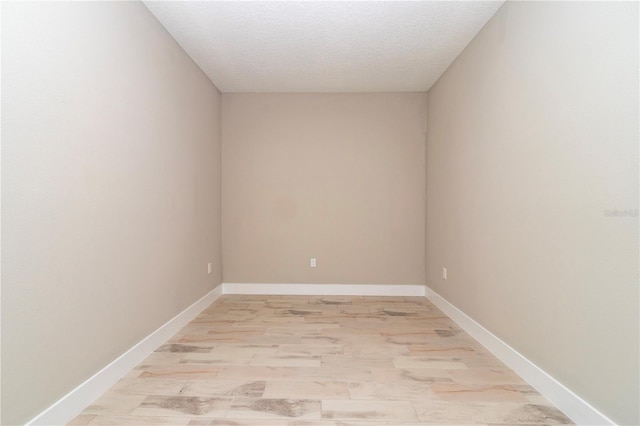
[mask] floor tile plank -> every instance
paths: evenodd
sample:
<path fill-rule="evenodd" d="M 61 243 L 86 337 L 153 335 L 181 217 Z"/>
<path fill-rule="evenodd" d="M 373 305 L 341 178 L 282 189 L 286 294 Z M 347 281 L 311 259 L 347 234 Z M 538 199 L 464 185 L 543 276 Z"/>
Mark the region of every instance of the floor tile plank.
<path fill-rule="evenodd" d="M 224 295 L 149 356 L 69 424 L 74 426 L 89 425 L 120 425 L 347 426 L 485 425 L 524 424 L 533 425 L 572 424 L 567 417 L 423 297 L 301 296 Z"/>

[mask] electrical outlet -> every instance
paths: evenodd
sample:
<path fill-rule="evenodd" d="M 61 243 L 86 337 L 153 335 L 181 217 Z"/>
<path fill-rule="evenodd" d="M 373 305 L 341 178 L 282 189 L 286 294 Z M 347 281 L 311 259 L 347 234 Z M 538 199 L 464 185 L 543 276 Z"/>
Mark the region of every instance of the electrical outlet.
<path fill-rule="evenodd" d="M 310 267 L 315 268 L 317 266 L 316 259 L 317 258 L 311 258 L 310 261 Z"/>
<path fill-rule="evenodd" d="M 443 267 L 442 270 L 442 278 L 445 280 L 447 280 L 447 268 Z"/>
<path fill-rule="evenodd" d="M 208 274 L 211 274 L 212 270 L 212 264 L 213 263 L 209 262 L 207 268 Z"/>

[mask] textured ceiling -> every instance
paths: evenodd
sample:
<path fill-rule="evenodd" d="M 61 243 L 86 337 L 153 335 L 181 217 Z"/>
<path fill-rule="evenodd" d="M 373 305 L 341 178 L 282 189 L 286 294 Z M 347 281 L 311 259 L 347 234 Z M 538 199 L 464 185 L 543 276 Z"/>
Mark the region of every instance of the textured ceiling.
<path fill-rule="evenodd" d="M 501 5 L 504 1 L 384 1 L 328 2 L 144 1 L 151 11 L 222 92 L 371 92 L 426 91 L 472 39 Z"/>

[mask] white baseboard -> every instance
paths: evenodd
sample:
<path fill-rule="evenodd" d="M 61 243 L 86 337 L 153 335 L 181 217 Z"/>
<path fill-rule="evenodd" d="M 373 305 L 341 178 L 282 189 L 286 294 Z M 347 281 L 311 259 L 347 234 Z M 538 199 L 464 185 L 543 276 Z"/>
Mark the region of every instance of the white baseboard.
<path fill-rule="evenodd" d="M 158 347 L 169 339 L 222 294 L 306 295 L 396 296 L 425 296 L 463 329 L 554 404 L 578 425 L 615 425 L 614 422 L 500 339 L 428 287 L 421 285 L 399 285 L 287 284 L 223 283 L 208 293 L 87 380 L 30 421 L 26 425 L 41 425 L 66 424 L 79 414 Z"/>
<path fill-rule="evenodd" d="M 336 295 L 359 296 L 425 296 L 425 285 L 391 285 L 369 284 L 284 284 L 262 283 L 222 283 L 222 294 L 289 295 Z"/>
<path fill-rule="evenodd" d="M 88 406 L 110 388 L 122 377 L 140 363 L 150 354 L 174 335 L 222 294 L 222 286 L 219 285 L 197 301 L 163 325 L 77 387 L 30 421 L 25 425 L 65 425 L 78 415 Z"/>
<path fill-rule="evenodd" d="M 426 286 L 426 297 L 444 313 L 475 339 L 520 376 L 578 425 L 615 425 L 614 422 L 554 378 L 463 312 L 431 289 Z"/>

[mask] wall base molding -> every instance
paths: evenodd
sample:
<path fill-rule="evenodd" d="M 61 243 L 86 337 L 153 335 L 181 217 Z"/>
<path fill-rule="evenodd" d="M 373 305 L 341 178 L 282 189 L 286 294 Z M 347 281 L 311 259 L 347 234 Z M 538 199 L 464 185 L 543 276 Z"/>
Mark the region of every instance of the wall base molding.
<path fill-rule="evenodd" d="M 425 296 L 425 286 L 421 284 L 419 285 L 395 285 L 373 284 L 285 284 L 263 283 L 222 283 L 222 294 L 287 295 L 326 295 L 369 296 Z"/>
<path fill-rule="evenodd" d="M 305 295 L 404 296 L 425 296 L 424 285 L 333 285 L 311 284 L 269 284 L 225 283 L 218 286 L 142 340 L 126 352 L 120 356 L 27 423 L 27 426 L 61 424 L 67 424 L 111 387 L 122 377 L 141 362 L 158 347 L 169 339 L 207 307 L 223 294 Z"/>
<path fill-rule="evenodd" d="M 554 404 L 578 425 L 615 425 L 614 422 L 536 365 L 434 291 L 425 285 L 318 284 L 223 283 L 208 293 L 77 387 L 30 421 L 26 425 L 39 425 L 66 424 L 79 414 L 158 347 L 175 335 L 178 331 L 223 294 L 288 295 L 324 295 L 375 296 L 425 296 L 463 329 Z"/>
<path fill-rule="evenodd" d="M 426 297 L 457 324 L 527 382 L 557 407 L 574 422 L 579 425 L 616 425 L 613 421 L 521 354 L 430 288 L 426 286 Z"/>
<path fill-rule="evenodd" d="M 222 286 L 219 285 L 138 343 L 52 405 L 25 425 L 61 425 L 69 422 L 117 382 L 121 378 L 141 362 L 150 354 L 174 335 L 222 294 Z"/>

